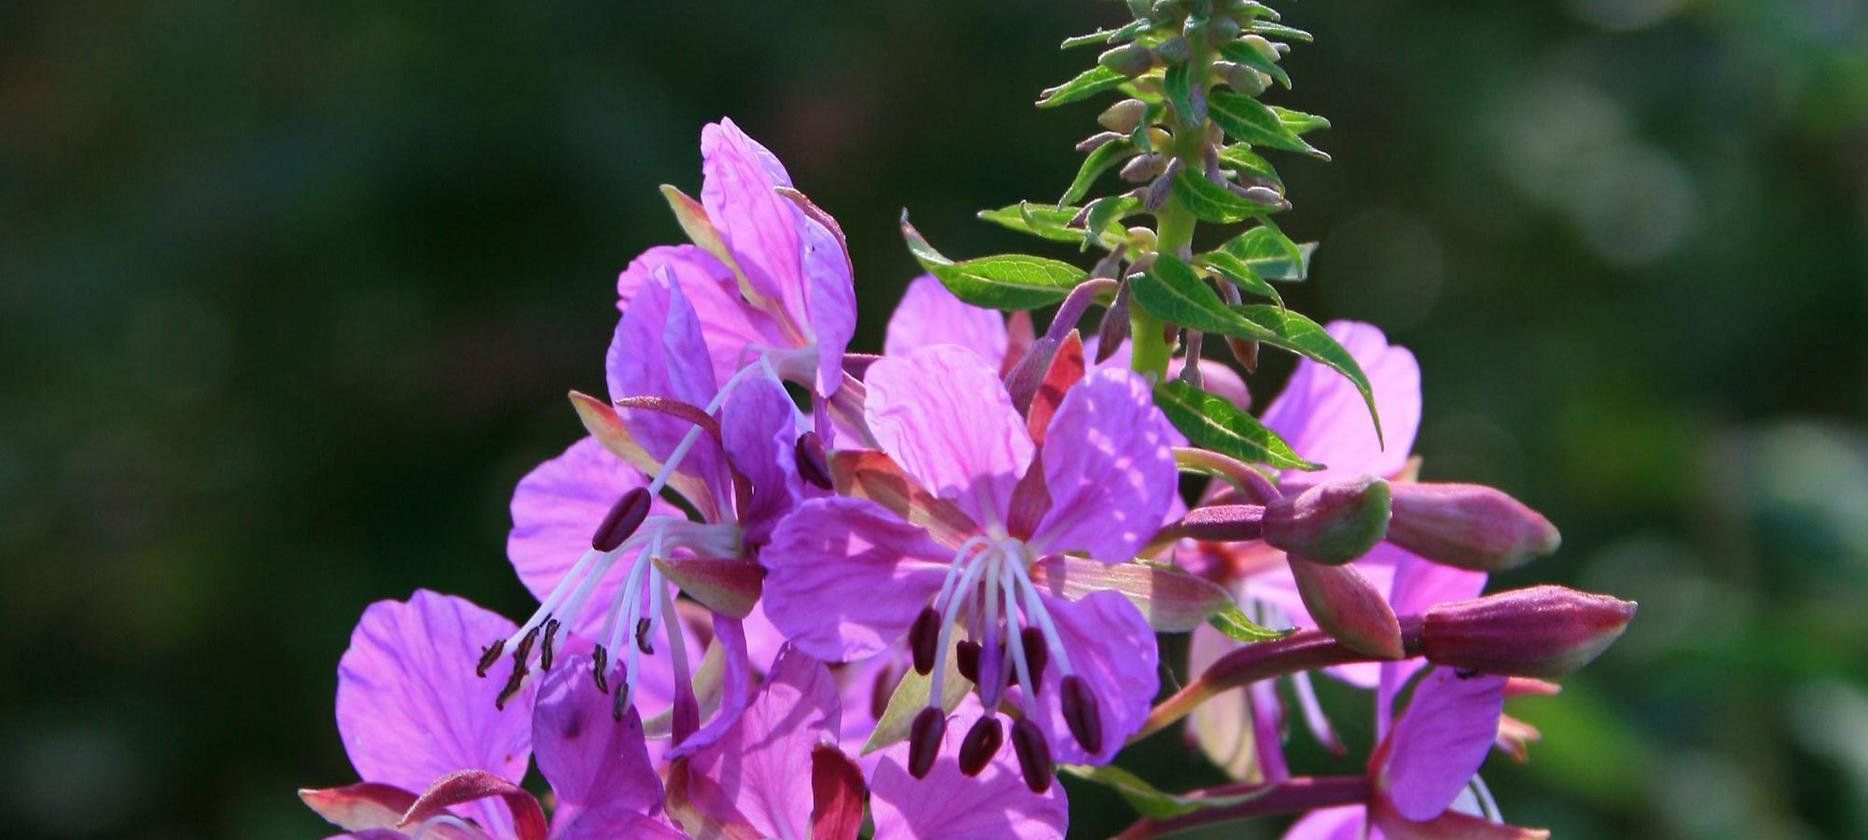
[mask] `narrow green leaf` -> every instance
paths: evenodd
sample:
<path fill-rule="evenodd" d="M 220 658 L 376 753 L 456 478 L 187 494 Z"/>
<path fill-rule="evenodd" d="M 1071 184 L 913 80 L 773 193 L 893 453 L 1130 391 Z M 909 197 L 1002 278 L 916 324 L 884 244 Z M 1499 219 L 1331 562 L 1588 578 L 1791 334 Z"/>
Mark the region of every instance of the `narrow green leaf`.
<path fill-rule="evenodd" d="M 1246 29 L 1269 38 L 1280 38 L 1308 43 L 1314 40 L 1313 36 L 1308 32 L 1271 21 L 1259 20 L 1250 24 Z"/>
<path fill-rule="evenodd" d="M 1243 461 L 1264 463 L 1278 469 L 1320 469 L 1322 465 L 1311 462 L 1298 455 L 1281 437 L 1226 399 L 1201 390 L 1179 379 L 1155 387 L 1156 404 L 1175 427 L 1195 446 L 1216 451 Z"/>
<path fill-rule="evenodd" d="M 1328 161 L 1329 156 L 1306 142 L 1282 122 L 1278 114 L 1256 99 L 1232 91 L 1216 90 L 1209 93 L 1209 112 L 1211 117 L 1229 136 L 1254 146 L 1274 148 L 1304 153 Z"/>
<path fill-rule="evenodd" d="M 1282 179 L 1273 166 L 1266 159 L 1252 151 L 1249 145 L 1241 143 L 1222 148 L 1219 153 L 1222 164 L 1273 183 L 1282 191 L 1284 185 Z"/>
<path fill-rule="evenodd" d="M 1112 33 L 1106 30 L 1099 29 L 1097 31 L 1067 38 L 1060 44 L 1060 50 L 1067 50 L 1083 46 L 1107 43 L 1107 39 Z"/>
<path fill-rule="evenodd" d="M 1310 260 L 1318 243 L 1294 243 L 1279 228 L 1268 220 L 1262 220 L 1264 224 L 1247 231 L 1222 245 L 1220 249 L 1242 260 L 1264 279 L 1281 282 L 1302 282 L 1308 275 Z"/>
<path fill-rule="evenodd" d="M 1102 92 L 1114 89 L 1127 82 L 1128 78 L 1109 68 L 1097 65 L 1066 82 L 1043 92 L 1037 106 L 1043 108 L 1053 107 L 1081 100 Z"/>
<path fill-rule="evenodd" d="M 1085 196 L 1098 177 L 1118 162 L 1137 153 L 1137 145 L 1127 140 L 1113 140 L 1093 150 L 1086 156 L 1075 177 L 1059 203 L 1064 204 L 1074 203 Z"/>
<path fill-rule="evenodd" d="M 1267 628 L 1253 621 L 1235 605 L 1231 605 L 1209 617 L 1208 624 L 1234 640 L 1247 643 L 1273 640 L 1290 634 L 1290 630 L 1279 631 Z"/>
<path fill-rule="evenodd" d="M 1058 770 L 1083 779 L 1110 787 L 1140 815 L 1152 819 L 1165 819 L 1192 813 L 1206 809 L 1239 805 L 1265 795 L 1267 789 L 1238 794 L 1220 796 L 1182 795 L 1162 791 L 1132 773 L 1112 765 L 1059 765 Z"/>
<path fill-rule="evenodd" d="M 1153 21 L 1145 18 L 1135 20 L 1109 33 L 1106 42 L 1110 44 L 1118 44 L 1137 38 L 1155 25 Z"/>
<path fill-rule="evenodd" d="M 1196 115 L 1193 108 L 1190 72 L 1191 62 L 1183 62 L 1166 67 L 1163 79 L 1163 89 L 1181 127 L 1195 127 L 1204 121 L 1204 114 Z"/>
<path fill-rule="evenodd" d="M 1380 443 L 1384 439 L 1370 384 L 1354 357 L 1319 324 L 1295 311 L 1276 306 L 1258 304 L 1229 307 L 1235 312 L 1275 336 L 1262 341 L 1298 353 L 1334 369 L 1349 379 L 1363 396 Z"/>
<path fill-rule="evenodd" d="M 1083 239 L 1083 232 L 1067 227 L 1068 223 L 1081 209 L 1076 207 L 1021 202 L 998 209 L 981 211 L 977 214 L 979 218 L 1012 230 L 1037 236 L 1052 241 L 1075 243 Z"/>
<path fill-rule="evenodd" d="M 1222 250 L 1217 250 L 1196 257 L 1196 261 L 1247 292 L 1272 299 L 1278 306 L 1283 306 L 1283 302 L 1278 291 L 1258 275 L 1249 264 L 1235 256 Z"/>
<path fill-rule="evenodd" d="M 1328 119 L 1318 115 L 1311 114 L 1277 106 L 1270 106 L 1271 111 L 1276 114 L 1282 124 L 1293 133 L 1300 136 L 1314 130 L 1326 129 L 1330 127 L 1330 123 Z"/>
<path fill-rule="evenodd" d="M 1227 59 L 1264 72 L 1288 90 L 1292 87 L 1292 82 L 1287 72 L 1277 64 L 1271 61 L 1249 44 L 1242 41 L 1234 41 L 1218 47 L 1221 55 Z"/>
<path fill-rule="evenodd" d="M 980 306 L 1005 310 L 1031 309 L 1059 302 L 1080 282 L 1087 277 L 1087 272 L 1068 263 L 1032 255 L 1012 254 L 992 256 L 954 262 L 933 249 L 903 215 L 901 227 L 910 250 L 920 264 L 961 300 Z"/>
<path fill-rule="evenodd" d="M 1183 168 L 1171 184 L 1174 198 L 1200 220 L 1221 224 L 1232 224 L 1284 209 L 1280 206 L 1263 204 L 1251 200 L 1221 185 L 1212 182 L 1190 168 Z"/>
<path fill-rule="evenodd" d="M 1101 231 L 1107 239 L 1106 247 L 1110 247 L 1126 238 L 1126 230 L 1121 223 L 1122 219 L 1139 211 L 1142 206 L 1142 200 L 1138 197 L 1130 195 L 1108 196 L 1091 201 L 1085 223 L 1086 230 Z M 1088 242 L 1087 238 L 1084 244 L 1087 248 Z"/>

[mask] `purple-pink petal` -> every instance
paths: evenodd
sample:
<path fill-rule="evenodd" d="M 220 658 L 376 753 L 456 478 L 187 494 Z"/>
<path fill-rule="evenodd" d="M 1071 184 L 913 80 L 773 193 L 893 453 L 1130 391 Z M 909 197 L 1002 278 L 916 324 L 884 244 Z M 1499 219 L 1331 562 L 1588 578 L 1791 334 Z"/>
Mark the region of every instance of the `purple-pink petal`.
<path fill-rule="evenodd" d="M 794 326 L 807 323 L 809 315 L 803 260 L 805 217 L 801 209 L 773 190 L 778 186 L 791 187 L 789 175 L 771 152 L 744 133 L 731 119 L 724 119 L 720 123 L 707 125 L 702 130 L 703 182 L 700 199 L 705 210 L 761 307 L 782 312 Z"/>
<path fill-rule="evenodd" d="M 1068 391 L 1049 424 L 1040 456 L 1051 506 L 1030 540 L 1035 551 L 1081 551 L 1106 564 L 1130 561 L 1159 528 L 1177 495 L 1178 474 L 1171 448 L 1175 433 L 1153 401 L 1147 383 L 1131 371 L 1106 369 L 1091 374 Z"/>
<path fill-rule="evenodd" d="M 874 655 L 904 636 L 917 614 L 940 588 L 952 553 L 933 541 L 923 529 L 905 522 L 872 501 L 842 497 L 827 497 L 804 502 L 776 528 L 760 559 L 768 569 L 762 602 L 769 620 L 806 653 L 826 661 L 845 662 Z"/>
<path fill-rule="evenodd" d="M 618 281 L 619 307 L 624 313 L 640 289 L 662 277 L 672 278 L 692 305 L 700 323 L 717 381 L 724 382 L 745 365 L 755 360 L 761 346 L 778 346 L 781 340 L 776 326 L 768 316 L 744 303 L 733 272 L 712 255 L 694 245 L 654 246 L 637 257 L 620 275 Z"/>
<path fill-rule="evenodd" d="M 513 622 L 460 598 L 418 589 L 407 602 L 379 601 L 366 608 L 339 663 L 336 715 L 339 732 L 351 762 L 362 779 L 420 792 L 443 775 L 462 770 L 483 770 L 512 781 L 523 778 L 531 754 L 530 708 L 534 690 L 528 685 L 501 710 L 494 706 L 504 680 L 476 677 L 475 668 L 482 646 L 517 630 Z M 490 828 L 510 828 L 510 817 L 502 804 L 489 800 L 462 806 L 462 812 Z"/>
<path fill-rule="evenodd" d="M 970 349 L 992 366 L 1002 366 L 1009 345 L 1004 316 L 997 311 L 971 305 L 959 300 L 932 275 L 921 275 L 910 283 L 888 322 L 884 344 L 885 355 L 902 356 L 921 348 L 938 344 L 956 344 Z"/>
<path fill-rule="evenodd" d="M 1365 840 L 1381 840 L 1382 833 L 1371 826 L 1365 836 L 1364 830 L 1367 819 L 1367 807 L 1359 804 L 1330 807 L 1311 811 L 1291 826 L 1283 836 L 1283 840 Z"/>
<path fill-rule="evenodd" d="M 1447 809 L 1482 764 L 1495 739 L 1503 704 L 1504 676 L 1459 673 L 1447 668 L 1435 668 L 1418 684 L 1408 707 L 1386 740 L 1386 755 L 1377 777 L 1385 795 L 1399 814 L 1412 821 L 1433 819 Z"/>
<path fill-rule="evenodd" d="M 668 397 L 703 408 L 716 396 L 718 386 L 699 318 L 679 284 L 667 276 L 655 278 L 639 288 L 615 331 L 605 362 L 611 399 L 641 396 Z M 649 454 L 664 461 L 694 425 L 681 419 L 639 409 L 623 411 L 625 425 Z M 703 435 L 677 468 L 703 480 L 714 494 L 717 506 L 730 505 L 729 483 L 717 445 Z"/>
<path fill-rule="evenodd" d="M 1052 840 L 1064 837 L 1068 824 L 1068 804 L 1062 784 L 1053 784 L 1045 794 L 1034 794 L 1024 783 L 1008 744 L 978 776 L 969 778 L 961 773 L 956 758 L 966 723 L 977 717 L 977 706 L 950 719 L 939 754 L 926 778 L 917 780 L 907 772 L 908 743 L 904 742 L 884 751 L 870 780 L 870 804 L 875 826 L 874 840 L 976 840 L 980 838 L 1015 838 L 1019 840 Z"/>
<path fill-rule="evenodd" d="M 1327 331 L 1351 353 L 1372 385 L 1386 443 L 1385 449 L 1378 440 L 1363 398 L 1344 375 L 1308 359 L 1300 361 L 1281 394 L 1267 407 L 1261 421 L 1286 439 L 1300 455 L 1326 465 L 1326 470 L 1301 474 L 1305 483 L 1364 473 L 1389 477 L 1404 468 L 1415 439 L 1421 414 L 1420 371 L 1413 354 L 1405 348 L 1389 344 L 1379 328 L 1358 322 L 1336 321 L 1327 325 Z"/>
<path fill-rule="evenodd" d="M 693 804 L 716 819 L 742 818 L 763 837 L 808 839 L 813 805 L 812 748 L 819 744 L 834 744 L 839 726 L 839 700 L 836 682 L 827 666 L 794 648 L 786 648 L 777 658 L 762 690 L 718 742 L 692 756 L 691 772 L 706 778 L 712 785 L 690 784 Z"/>
<path fill-rule="evenodd" d="M 814 219 L 806 217 L 802 222 L 804 238 L 803 270 L 807 284 L 808 327 L 817 355 L 817 376 L 815 393 L 826 397 L 836 391 L 842 383 L 842 365 L 844 353 L 855 332 L 857 312 L 852 272 L 843 243 L 839 236 Z"/>
<path fill-rule="evenodd" d="M 1043 605 L 1050 614 L 1072 670 L 1087 683 L 1099 704 L 1103 745 L 1101 752 L 1089 755 L 1068 731 L 1060 703 L 1062 670 L 1055 655 L 1045 670 L 1037 699 L 1024 699 L 1027 708 L 1036 707 L 1035 719 L 1050 738 L 1053 755 L 1059 763 L 1107 763 L 1141 725 L 1159 688 L 1158 654 L 1154 632 L 1135 605 L 1119 593 L 1107 590 L 1092 593 L 1074 602 L 1062 597 L 1040 594 Z"/>
<path fill-rule="evenodd" d="M 551 786 L 558 802 L 552 821 L 561 830 L 601 805 L 606 811 L 613 807 L 639 814 L 653 814 L 661 807 L 661 783 L 651 764 L 640 718 L 634 708 L 627 709 L 621 721 L 614 720 L 611 695 L 596 690 L 593 679 L 593 660 L 587 655 L 578 655 L 550 670 L 542 682 L 532 721 L 533 740 L 539 769 Z"/>
<path fill-rule="evenodd" d="M 865 420 L 882 449 L 923 486 L 941 497 L 955 500 L 975 521 L 987 526 L 1005 522 L 1012 490 L 1032 459 L 1034 445 L 996 370 L 974 352 L 956 345 L 934 345 L 900 357 L 885 357 L 872 364 L 866 376 Z"/>
<path fill-rule="evenodd" d="M 747 545 L 764 544 L 776 522 L 799 502 L 801 490 L 794 444 L 798 435 L 795 406 L 781 384 L 766 378 L 750 378 L 741 382 L 727 399 L 721 414 L 721 433 L 728 462 L 753 485 L 751 500 L 740 505 L 741 540 Z"/>

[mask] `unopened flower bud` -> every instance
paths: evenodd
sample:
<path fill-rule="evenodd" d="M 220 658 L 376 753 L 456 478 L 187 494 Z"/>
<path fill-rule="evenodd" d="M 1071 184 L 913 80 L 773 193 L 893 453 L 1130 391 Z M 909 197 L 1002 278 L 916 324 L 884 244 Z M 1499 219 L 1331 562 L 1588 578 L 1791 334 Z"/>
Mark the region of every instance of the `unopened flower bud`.
<path fill-rule="evenodd" d="M 1127 134 L 1139 125 L 1146 112 L 1146 104 L 1138 99 L 1125 99 L 1114 104 L 1100 114 L 1097 119 L 1100 125 L 1112 131 Z"/>
<path fill-rule="evenodd" d="M 1276 190 L 1268 187 L 1260 186 L 1241 186 L 1228 183 L 1228 187 L 1247 200 L 1260 205 L 1280 209 L 1289 209 L 1291 205 L 1288 199 Z"/>
<path fill-rule="evenodd" d="M 1079 142 L 1075 147 L 1076 151 L 1087 154 L 1111 142 L 1125 139 L 1125 134 L 1112 131 L 1105 131 L 1093 135 Z"/>
<path fill-rule="evenodd" d="M 1187 0 L 1155 0 L 1149 15 L 1158 20 L 1174 19 L 1185 15 L 1187 10 Z"/>
<path fill-rule="evenodd" d="M 1443 666 L 1509 676 L 1557 678 L 1587 665 L 1621 635 L 1636 612 L 1636 603 L 1553 585 L 1544 585 L 1440 604 L 1426 612 L 1422 632 L 1422 651 L 1430 661 Z"/>
<path fill-rule="evenodd" d="M 1160 127 L 1151 127 L 1144 133 L 1149 149 L 1156 151 L 1166 151 L 1171 147 L 1173 140 L 1172 134 Z"/>
<path fill-rule="evenodd" d="M 1148 48 L 1138 43 L 1132 43 L 1105 51 L 1098 57 L 1098 63 L 1104 67 L 1131 78 L 1142 74 L 1153 66 L 1154 56 Z"/>
<path fill-rule="evenodd" d="M 1244 65 L 1232 64 L 1226 71 L 1225 81 L 1230 88 L 1239 93 L 1255 97 L 1265 92 L 1271 84 L 1271 79 L 1260 71 Z"/>
<path fill-rule="evenodd" d="M 1162 60 L 1170 64 L 1180 64 L 1185 62 L 1191 57 L 1191 50 L 1185 38 L 1181 36 L 1174 36 L 1162 42 L 1155 50 Z"/>
<path fill-rule="evenodd" d="M 1131 249 L 1142 252 L 1151 252 L 1157 249 L 1158 240 L 1154 231 L 1148 227 L 1136 226 L 1128 228 L 1126 232 Z"/>
<path fill-rule="evenodd" d="M 946 718 L 941 709 L 935 706 L 927 706 L 920 711 L 911 724 L 908 770 L 913 777 L 921 779 L 927 776 L 938 754 L 946 728 Z"/>
<path fill-rule="evenodd" d="M 1209 25 L 1209 31 L 1213 43 L 1221 43 L 1235 39 L 1242 30 L 1237 20 L 1229 16 L 1221 15 L 1214 17 Z"/>
<path fill-rule="evenodd" d="M 1167 161 L 1167 156 L 1156 153 L 1151 153 L 1134 157 L 1124 165 L 1119 173 L 1121 178 L 1132 183 L 1138 183 L 1150 180 L 1158 175 L 1165 168 Z"/>
<path fill-rule="evenodd" d="M 1388 539 L 1412 552 L 1444 564 L 1479 571 L 1498 571 L 1515 567 L 1535 558 L 1553 553 L 1560 545 L 1560 535 L 1550 520 L 1499 490 L 1478 484 L 1403 483 L 1394 486 Z"/>
<path fill-rule="evenodd" d="M 1270 62 L 1278 61 L 1281 55 L 1267 39 L 1257 34 L 1248 34 L 1240 41 L 1255 50 L 1266 60 Z"/>
<path fill-rule="evenodd" d="M 1277 499 L 1265 508 L 1262 536 L 1268 544 L 1304 559 L 1325 564 L 1348 563 L 1366 554 L 1386 533 L 1390 514 L 1390 488 L 1388 482 L 1377 477 L 1365 475 L 1325 482 L 1298 494 Z"/>

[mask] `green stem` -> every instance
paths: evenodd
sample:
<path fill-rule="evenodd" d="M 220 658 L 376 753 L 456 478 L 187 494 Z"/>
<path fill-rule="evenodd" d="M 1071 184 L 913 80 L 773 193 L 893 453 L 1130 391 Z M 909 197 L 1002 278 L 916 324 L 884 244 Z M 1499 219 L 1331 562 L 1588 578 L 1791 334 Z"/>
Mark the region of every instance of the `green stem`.
<path fill-rule="evenodd" d="M 1164 381 L 1172 349 L 1166 334 L 1166 324 L 1139 305 L 1130 305 L 1131 368 L 1157 382 Z M 1156 213 L 1157 252 L 1187 260 L 1191 258 L 1193 237 L 1197 223 L 1196 217 L 1175 198 L 1169 198 Z M 1204 123 L 1192 131 L 1183 127 L 1175 130 L 1172 154 L 1183 165 L 1198 173 L 1205 164 L 1204 143 L 1207 127 Z M 1192 53 L 1188 60 L 1193 67 L 1192 77 L 1197 85 L 1206 86 L 1212 56 L 1202 38 L 1196 38 L 1191 41 Z"/>

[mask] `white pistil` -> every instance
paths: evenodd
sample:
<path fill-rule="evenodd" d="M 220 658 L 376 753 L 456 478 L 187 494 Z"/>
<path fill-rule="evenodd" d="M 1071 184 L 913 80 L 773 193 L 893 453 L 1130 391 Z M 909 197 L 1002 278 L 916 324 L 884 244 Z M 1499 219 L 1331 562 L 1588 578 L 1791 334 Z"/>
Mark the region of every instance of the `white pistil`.
<path fill-rule="evenodd" d="M 675 610 L 671 595 L 666 586 L 659 590 L 658 602 L 670 617 L 665 626 L 675 683 L 677 690 L 684 685 L 691 685 L 689 667 L 679 614 Z"/>

